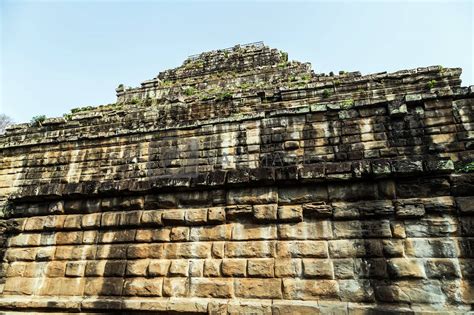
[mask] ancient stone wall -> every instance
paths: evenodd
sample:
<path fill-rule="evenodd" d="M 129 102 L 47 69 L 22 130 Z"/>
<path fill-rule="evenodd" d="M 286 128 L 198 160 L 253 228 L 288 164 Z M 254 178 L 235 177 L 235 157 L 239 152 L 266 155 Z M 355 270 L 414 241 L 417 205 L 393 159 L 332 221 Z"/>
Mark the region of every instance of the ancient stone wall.
<path fill-rule="evenodd" d="M 116 104 L 76 109 L 64 117 L 13 126 L 0 139 L 0 202 L 3 212 L 0 222 L 0 310 L 16 312 L 90 312 L 131 313 L 138 311 L 193 313 L 320 313 L 423 312 L 442 311 L 464 313 L 474 308 L 474 174 L 468 173 L 473 161 L 474 89 L 460 87 L 460 69 L 446 69 L 439 66 L 363 76 L 359 73 L 315 74 L 307 63 L 289 62 L 285 53 L 257 44 L 206 53 L 187 59 L 182 66 L 159 74 L 138 88 L 118 87 Z"/>

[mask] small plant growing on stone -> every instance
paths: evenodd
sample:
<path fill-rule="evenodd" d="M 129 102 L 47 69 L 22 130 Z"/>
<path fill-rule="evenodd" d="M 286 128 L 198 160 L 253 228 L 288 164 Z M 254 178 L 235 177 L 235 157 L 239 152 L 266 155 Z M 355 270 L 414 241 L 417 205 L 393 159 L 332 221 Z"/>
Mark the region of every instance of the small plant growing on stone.
<path fill-rule="evenodd" d="M 474 161 L 473 161 L 466 163 L 458 164 L 455 169 L 457 173 L 469 173 L 474 172 Z"/>
<path fill-rule="evenodd" d="M 430 80 L 427 84 L 427 88 L 429 89 L 432 89 L 435 85 L 437 83 L 436 80 L 432 79 L 434 80 Z"/>
<path fill-rule="evenodd" d="M 184 90 L 184 94 L 187 96 L 191 96 L 195 94 L 196 94 L 197 90 L 193 87 L 189 87 Z"/>
<path fill-rule="evenodd" d="M 219 93 L 216 97 L 215 96 L 216 100 L 220 101 L 227 100 L 232 98 L 232 93 L 228 92 L 221 92 L 223 93 Z"/>
<path fill-rule="evenodd" d="M 46 120 L 46 116 L 44 115 L 33 116 L 30 122 L 33 126 L 37 126 L 37 127 L 41 126 L 44 121 Z"/>
<path fill-rule="evenodd" d="M 288 53 L 286 52 L 281 52 L 281 59 L 286 62 L 288 61 Z"/>
<path fill-rule="evenodd" d="M 331 92 L 329 90 L 325 89 L 322 94 L 323 98 L 327 98 L 331 96 Z"/>
<path fill-rule="evenodd" d="M 139 99 L 135 98 L 133 98 L 130 100 L 130 104 L 138 104 L 140 102 Z"/>

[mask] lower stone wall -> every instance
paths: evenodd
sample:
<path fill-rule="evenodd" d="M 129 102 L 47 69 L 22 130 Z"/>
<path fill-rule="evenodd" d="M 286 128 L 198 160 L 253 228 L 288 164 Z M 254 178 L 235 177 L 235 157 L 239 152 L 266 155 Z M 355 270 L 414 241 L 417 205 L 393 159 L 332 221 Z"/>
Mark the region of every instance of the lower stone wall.
<path fill-rule="evenodd" d="M 132 313 L 138 311 L 193 313 L 259 313 L 288 314 L 393 312 L 422 313 L 431 311 L 466 312 L 474 310 L 474 199 L 472 192 L 474 175 L 426 177 L 420 187 L 411 180 L 377 180 L 335 184 L 331 186 L 326 183 L 285 185 L 158 193 L 154 194 L 50 201 L 45 203 L 17 203 L 13 207 L 26 216 L 2 221 L 4 243 L 0 290 L 0 310 L 20 312 L 31 311 Z M 48 215 L 31 215 L 26 213 L 40 213 L 39 208 L 48 208 Z"/>

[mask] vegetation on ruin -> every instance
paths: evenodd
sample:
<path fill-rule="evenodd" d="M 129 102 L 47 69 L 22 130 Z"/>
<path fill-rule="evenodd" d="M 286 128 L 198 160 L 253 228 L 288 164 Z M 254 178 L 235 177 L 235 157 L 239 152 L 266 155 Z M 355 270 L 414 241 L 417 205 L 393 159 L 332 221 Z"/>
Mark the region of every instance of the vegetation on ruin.
<path fill-rule="evenodd" d="M 325 98 L 329 98 L 331 96 L 331 92 L 327 89 L 325 89 L 324 91 L 323 89 L 322 97 Z"/>
<path fill-rule="evenodd" d="M 474 161 L 469 161 L 471 162 L 464 162 L 458 163 L 455 167 L 455 172 L 458 173 L 469 173 L 474 172 Z"/>
<path fill-rule="evenodd" d="M 427 84 L 427 88 L 430 89 L 431 89 L 436 85 L 437 81 L 433 79 L 434 80 L 430 80 Z"/>
<path fill-rule="evenodd" d="M 42 123 L 46 120 L 46 116 L 44 115 L 39 115 L 32 117 L 32 118 L 30 122 L 31 125 L 36 126 L 38 127 L 42 125 Z"/>

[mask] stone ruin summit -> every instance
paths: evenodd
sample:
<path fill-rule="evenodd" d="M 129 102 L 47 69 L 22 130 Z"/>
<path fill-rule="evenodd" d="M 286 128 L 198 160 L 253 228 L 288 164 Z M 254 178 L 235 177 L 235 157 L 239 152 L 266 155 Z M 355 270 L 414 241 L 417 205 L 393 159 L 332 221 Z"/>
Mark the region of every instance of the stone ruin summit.
<path fill-rule="evenodd" d="M 474 310 L 474 174 L 468 171 L 474 169 L 474 87 L 461 87 L 461 69 L 436 66 L 362 76 L 359 72 L 315 74 L 308 63 L 289 61 L 287 53 L 254 43 L 190 56 L 181 66 L 164 72 L 134 88 L 118 86 L 116 104 L 73 109 L 68 115 L 11 126 L 0 139 L 0 314 L 63 312 L 127 314 L 147 312 L 161 313 L 260 314 L 373 314 L 381 312 L 415 314 L 439 312 L 466 313 Z"/>

